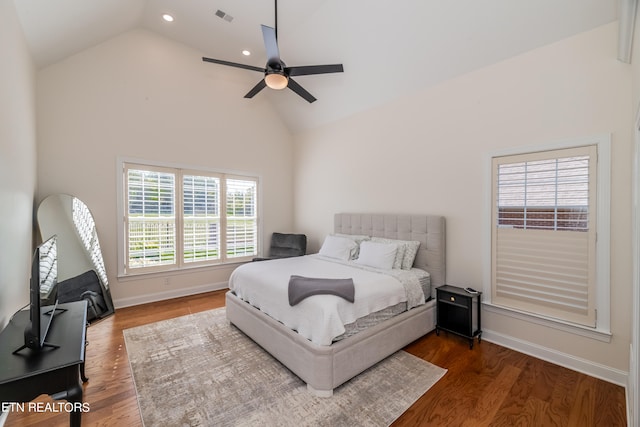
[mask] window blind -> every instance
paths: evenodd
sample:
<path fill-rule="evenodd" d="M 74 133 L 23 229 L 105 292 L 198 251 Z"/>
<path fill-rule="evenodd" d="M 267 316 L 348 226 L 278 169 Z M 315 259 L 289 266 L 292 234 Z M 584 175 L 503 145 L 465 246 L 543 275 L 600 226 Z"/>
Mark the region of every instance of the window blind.
<path fill-rule="evenodd" d="M 227 255 L 231 258 L 257 255 L 257 182 L 253 180 L 235 179 L 226 179 L 226 212 L 227 216 L 226 247 Z"/>
<path fill-rule="evenodd" d="M 494 195 L 492 246 L 492 299 L 494 303 L 587 326 L 595 326 L 595 184 L 596 146 L 576 148 L 493 158 Z"/>
<path fill-rule="evenodd" d="M 127 213 L 126 218 L 128 234 L 128 267 L 132 268 L 169 265 L 174 265 L 176 261 L 176 228 L 175 205 L 175 173 L 152 170 L 144 170 L 128 169 L 127 174 Z"/>
<path fill-rule="evenodd" d="M 214 172 L 124 163 L 123 173 L 125 194 L 124 213 L 125 256 L 124 265 L 125 274 L 181 268 L 187 265 L 192 266 L 243 260 L 252 258 L 258 253 L 258 200 L 257 196 L 258 178 L 234 176 Z"/>
<path fill-rule="evenodd" d="M 186 175 L 183 178 L 183 222 L 184 244 L 184 262 L 189 263 L 203 261 L 220 259 L 220 181 L 219 177 Z"/>
<path fill-rule="evenodd" d="M 104 263 L 102 260 L 102 254 L 98 238 L 97 231 L 94 220 L 87 206 L 78 199 L 74 197 L 72 201 L 72 219 L 76 230 L 85 248 L 90 255 L 91 262 L 97 274 L 104 285 L 108 287 L 108 282 Z"/>

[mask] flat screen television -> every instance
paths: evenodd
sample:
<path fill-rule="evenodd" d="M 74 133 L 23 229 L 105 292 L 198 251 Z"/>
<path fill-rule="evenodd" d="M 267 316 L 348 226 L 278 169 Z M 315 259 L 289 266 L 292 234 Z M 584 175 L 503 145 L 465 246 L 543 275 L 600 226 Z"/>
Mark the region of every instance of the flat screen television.
<path fill-rule="evenodd" d="M 57 348 L 58 347 L 45 341 L 46 336 L 57 310 L 57 239 L 55 235 L 36 247 L 32 260 L 30 284 L 30 302 L 29 306 L 30 320 L 24 331 L 24 345 L 15 352 L 28 348 L 38 352 L 45 347 Z"/>

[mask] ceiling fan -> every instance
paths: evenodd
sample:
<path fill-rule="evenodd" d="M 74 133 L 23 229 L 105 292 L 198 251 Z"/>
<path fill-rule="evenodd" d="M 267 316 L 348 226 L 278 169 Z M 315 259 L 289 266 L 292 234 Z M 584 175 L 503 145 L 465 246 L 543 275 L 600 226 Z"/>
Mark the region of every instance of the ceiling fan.
<path fill-rule="evenodd" d="M 275 28 L 264 25 L 262 25 L 262 30 L 265 47 L 267 55 L 267 62 L 265 68 L 242 64 L 221 60 L 211 58 L 203 57 L 203 61 L 245 69 L 262 72 L 264 73 L 264 78 L 253 87 L 244 97 L 251 98 L 267 86 L 270 88 L 278 90 L 288 87 L 297 94 L 312 104 L 317 99 L 290 77 L 297 76 L 343 72 L 343 64 L 300 66 L 287 67 L 280 57 L 277 39 L 277 0 L 275 0 Z"/>

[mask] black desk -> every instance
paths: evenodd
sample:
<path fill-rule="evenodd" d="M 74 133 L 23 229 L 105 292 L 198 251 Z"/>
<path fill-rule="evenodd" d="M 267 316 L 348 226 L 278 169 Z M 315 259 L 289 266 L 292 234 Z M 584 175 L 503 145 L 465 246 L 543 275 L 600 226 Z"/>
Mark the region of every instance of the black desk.
<path fill-rule="evenodd" d="M 87 382 L 84 372 L 87 304 L 85 300 L 58 305 L 58 307 L 67 310 L 55 315 L 47 335 L 46 342 L 59 346 L 59 348 L 45 348 L 39 353 L 26 348 L 16 354 L 12 353 L 24 343 L 24 330 L 29 320 L 29 310 L 19 311 L 0 334 L 0 402 L 15 402 L 22 403 L 31 401 L 41 394 L 47 394 L 56 400 L 64 399 L 72 405 L 67 405 L 63 410 L 74 409 L 70 413 L 70 426 L 80 426 L 81 422 L 83 392 L 81 380 Z"/>

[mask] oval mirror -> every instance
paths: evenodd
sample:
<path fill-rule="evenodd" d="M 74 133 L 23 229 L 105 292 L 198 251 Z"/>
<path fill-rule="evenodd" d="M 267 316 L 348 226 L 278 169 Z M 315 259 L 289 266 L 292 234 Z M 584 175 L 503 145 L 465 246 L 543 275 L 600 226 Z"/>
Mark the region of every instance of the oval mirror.
<path fill-rule="evenodd" d="M 88 304 L 87 319 L 91 322 L 112 314 L 114 310 L 104 263 L 101 251 L 94 219 L 86 204 L 76 197 L 64 194 L 56 194 L 48 197 L 41 202 L 37 212 L 37 220 L 41 236 L 43 240 L 57 234 L 58 252 L 58 301 L 62 303 L 86 299 Z"/>

